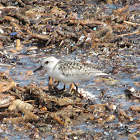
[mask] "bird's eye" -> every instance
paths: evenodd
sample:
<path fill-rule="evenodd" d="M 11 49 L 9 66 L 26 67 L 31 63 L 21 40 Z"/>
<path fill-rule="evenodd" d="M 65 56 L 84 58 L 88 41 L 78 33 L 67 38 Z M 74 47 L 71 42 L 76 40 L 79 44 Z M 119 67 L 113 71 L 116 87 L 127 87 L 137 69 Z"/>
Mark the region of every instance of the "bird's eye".
<path fill-rule="evenodd" d="M 45 64 L 48 64 L 48 61 L 46 61 Z"/>

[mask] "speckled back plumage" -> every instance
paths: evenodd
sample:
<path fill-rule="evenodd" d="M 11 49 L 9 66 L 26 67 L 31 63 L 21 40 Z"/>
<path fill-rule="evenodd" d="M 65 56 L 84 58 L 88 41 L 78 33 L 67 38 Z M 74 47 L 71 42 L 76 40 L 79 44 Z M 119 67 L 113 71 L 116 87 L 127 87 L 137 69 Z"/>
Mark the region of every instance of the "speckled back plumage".
<path fill-rule="evenodd" d="M 78 75 L 84 73 L 85 73 L 85 66 L 83 64 L 73 61 L 74 62 L 69 61 L 65 61 L 63 60 L 64 61 L 59 61 L 60 66 L 59 64 L 59 70 L 61 70 L 64 75 L 67 76 L 71 76 Z"/>
<path fill-rule="evenodd" d="M 60 69 L 64 75 L 67 76 L 78 76 L 83 74 L 89 76 L 91 74 L 95 74 L 95 72 L 102 72 L 100 71 L 95 69 L 91 66 L 85 64 L 79 63 L 81 62 L 72 61 L 60 60 L 58 63 L 59 67 L 59 71 Z"/>

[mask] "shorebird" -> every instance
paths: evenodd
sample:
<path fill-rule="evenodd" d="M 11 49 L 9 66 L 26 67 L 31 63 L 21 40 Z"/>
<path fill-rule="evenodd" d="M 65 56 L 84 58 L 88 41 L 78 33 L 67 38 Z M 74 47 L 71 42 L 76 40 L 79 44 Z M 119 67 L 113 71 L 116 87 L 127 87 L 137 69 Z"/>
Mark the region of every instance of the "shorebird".
<path fill-rule="evenodd" d="M 74 83 L 75 87 L 76 85 L 76 91 L 78 88 L 75 83 L 76 81 L 85 80 L 89 80 L 97 76 L 105 75 L 109 75 L 105 73 L 97 69 L 96 69 L 91 65 L 89 65 L 83 64 L 74 60 L 70 60 L 58 59 L 52 56 L 51 56 L 47 58 L 45 58 L 42 62 L 40 68 L 39 66 L 36 70 L 32 71 L 35 72 L 43 68 L 45 68 L 47 71 L 48 76 L 54 78 L 54 79 L 64 83 L 64 88 L 62 89 L 65 89 L 65 84 L 70 83 Z"/>

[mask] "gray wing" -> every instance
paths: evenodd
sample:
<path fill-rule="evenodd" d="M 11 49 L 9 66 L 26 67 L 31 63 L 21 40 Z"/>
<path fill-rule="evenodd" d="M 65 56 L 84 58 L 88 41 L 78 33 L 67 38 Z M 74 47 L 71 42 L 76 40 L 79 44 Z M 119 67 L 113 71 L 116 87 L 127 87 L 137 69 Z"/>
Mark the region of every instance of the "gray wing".
<path fill-rule="evenodd" d="M 61 70 L 64 75 L 67 76 L 79 76 L 77 77 L 82 76 L 80 77 L 85 76 L 83 77 L 88 76 L 93 76 L 104 75 L 108 75 L 99 70 L 94 68 L 91 66 L 84 64 L 74 61 L 70 61 L 62 60 L 64 61 L 59 61 L 59 70 Z"/>
<path fill-rule="evenodd" d="M 81 63 L 74 61 L 68 61 L 64 60 L 66 61 L 62 60 L 64 61 L 59 61 L 59 70 L 63 72 L 62 73 L 66 76 L 74 76 L 85 75 L 89 75 L 90 71 L 89 73 L 90 67 L 88 67 L 85 65 Z"/>

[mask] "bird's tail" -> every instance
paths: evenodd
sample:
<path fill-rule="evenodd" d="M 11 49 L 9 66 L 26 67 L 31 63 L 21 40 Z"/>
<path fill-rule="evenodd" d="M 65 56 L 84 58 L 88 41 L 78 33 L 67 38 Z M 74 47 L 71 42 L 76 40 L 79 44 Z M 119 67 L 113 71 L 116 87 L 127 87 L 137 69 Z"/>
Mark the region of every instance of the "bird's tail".
<path fill-rule="evenodd" d="M 109 75 L 99 70 L 95 69 L 93 70 L 92 71 L 93 75 L 98 76 Z"/>

